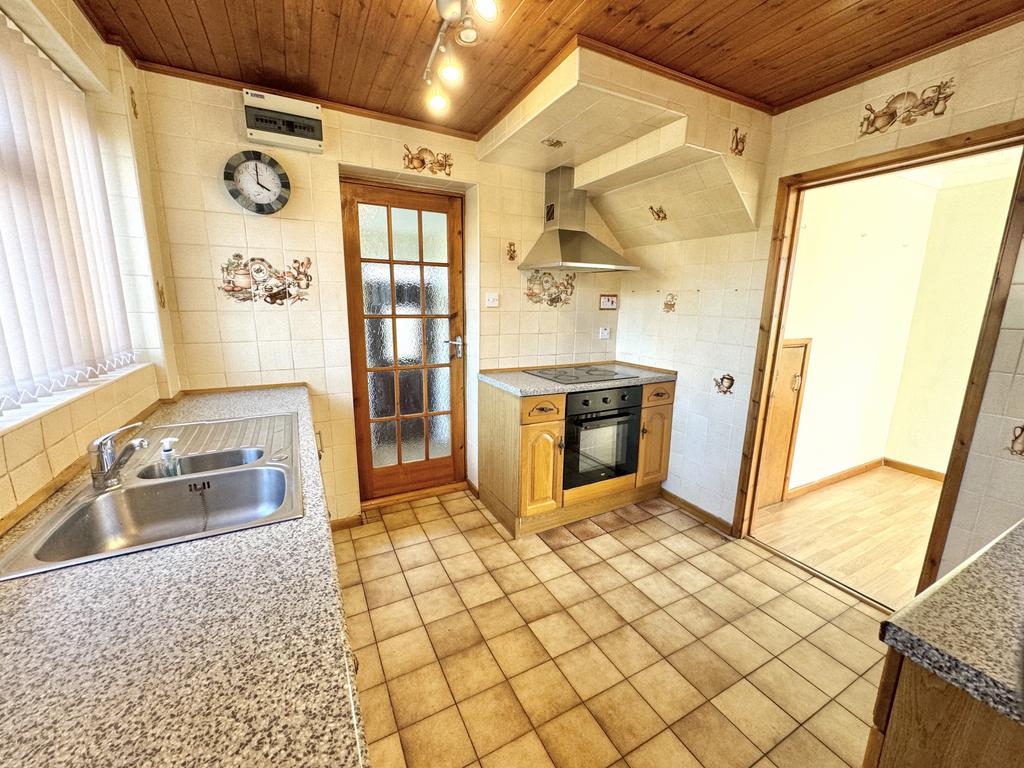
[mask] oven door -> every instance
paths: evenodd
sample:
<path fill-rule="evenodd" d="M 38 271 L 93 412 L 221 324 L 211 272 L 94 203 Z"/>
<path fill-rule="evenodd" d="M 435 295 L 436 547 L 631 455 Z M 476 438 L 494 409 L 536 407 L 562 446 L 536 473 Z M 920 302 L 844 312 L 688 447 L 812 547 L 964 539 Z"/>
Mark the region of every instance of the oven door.
<path fill-rule="evenodd" d="M 569 416 L 566 423 L 563 489 L 568 489 L 625 475 L 635 473 L 637 468 L 640 424 L 640 407 Z"/>

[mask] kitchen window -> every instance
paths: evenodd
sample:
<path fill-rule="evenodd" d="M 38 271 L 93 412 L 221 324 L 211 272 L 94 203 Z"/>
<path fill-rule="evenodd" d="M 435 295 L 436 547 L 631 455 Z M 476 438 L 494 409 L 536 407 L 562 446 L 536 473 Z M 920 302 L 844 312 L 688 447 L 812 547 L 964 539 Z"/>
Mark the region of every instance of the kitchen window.
<path fill-rule="evenodd" d="M 84 94 L 6 18 L 0 13 L 0 263 L 0 414 L 133 362 L 129 329 L 97 139 L 90 121 Z"/>

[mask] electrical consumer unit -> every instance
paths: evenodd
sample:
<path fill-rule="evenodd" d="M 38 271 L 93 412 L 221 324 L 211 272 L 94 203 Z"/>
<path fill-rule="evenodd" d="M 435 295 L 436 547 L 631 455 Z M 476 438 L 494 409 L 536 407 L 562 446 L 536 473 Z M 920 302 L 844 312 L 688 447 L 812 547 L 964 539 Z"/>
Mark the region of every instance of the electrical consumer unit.
<path fill-rule="evenodd" d="M 307 101 L 279 96 L 250 89 L 243 89 L 247 136 L 252 142 L 318 153 L 323 153 L 322 109 L 320 105 Z"/>

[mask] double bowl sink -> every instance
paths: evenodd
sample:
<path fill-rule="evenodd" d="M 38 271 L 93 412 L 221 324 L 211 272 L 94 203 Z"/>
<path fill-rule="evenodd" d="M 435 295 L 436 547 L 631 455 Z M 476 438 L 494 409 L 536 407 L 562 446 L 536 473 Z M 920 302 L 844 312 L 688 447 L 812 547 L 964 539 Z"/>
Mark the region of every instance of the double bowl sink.
<path fill-rule="evenodd" d="M 149 439 L 149 447 L 138 451 L 121 471 L 121 484 L 105 491 L 95 491 L 88 482 L 63 505 L 47 514 L 0 558 L 0 581 L 119 555 L 298 518 L 303 515 L 299 485 L 297 419 L 295 413 L 143 428 L 137 436 Z M 175 447 L 178 465 L 176 474 L 169 476 L 159 458 L 160 439 L 178 437 Z"/>

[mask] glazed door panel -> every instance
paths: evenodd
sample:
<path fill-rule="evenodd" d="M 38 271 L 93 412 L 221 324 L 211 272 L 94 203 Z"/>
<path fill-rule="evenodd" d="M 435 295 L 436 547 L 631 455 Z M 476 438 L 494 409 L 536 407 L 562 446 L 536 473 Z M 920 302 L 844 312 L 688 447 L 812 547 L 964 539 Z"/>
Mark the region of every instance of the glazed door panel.
<path fill-rule="evenodd" d="M 354 406 L 361 499 L 368 499 L 417 490 L 464 479 L 464 349 L 461 344 L 464 324 L 462 273 L 462 198 L 347 183 L 343 184 L 343 223 Z"/>

